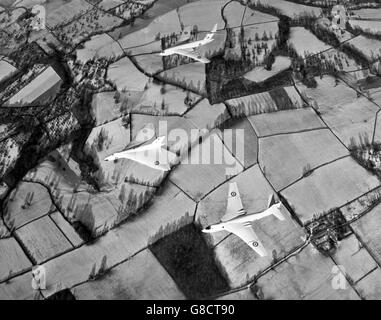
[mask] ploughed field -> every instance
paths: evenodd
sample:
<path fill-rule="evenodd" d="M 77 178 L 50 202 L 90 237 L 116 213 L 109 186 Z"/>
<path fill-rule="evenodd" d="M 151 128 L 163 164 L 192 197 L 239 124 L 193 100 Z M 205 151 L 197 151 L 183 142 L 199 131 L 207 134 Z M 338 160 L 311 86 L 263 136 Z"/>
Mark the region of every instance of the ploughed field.
<path fill-rule="evenodd" d="M 379 39 L 366 33 L 377 31 L 377 24 L 372 20 L 380 9 L 355 10 L 359 18 L 349 22 L 365 31 L 357 36 L 345 33 L 346 43 L 351 47 L 333 46 L 335 35 L 323 36 L 320 28 L 325 22 L 321 7 L 283 0 L 239 1 L 218 0 L 180 1 L 171 0 L 96 1 L 46 1 L 46 30 L 31 32 L 25 43 L 9 42 L 10 46 L 23 48 L 17 52 L 0 52 L 0 86 L 6 98 L 0 106 L 0 299 L 58 298 L 64 295 L 80 299 L 380 299 L 381 292 L 380 251 L 380 176 L 369 162 L 359 160 L 354 151 L 378 150 L 380 141 L 380 83 L 375 75 L 379 67 L 369 62 L 379 56 Z M 229 184 L 237 182 L 245 211 L 251 215 L 267 209 L 269 194 L 283 202 L 285 222 L 268 215 L 251 226 L 269 253 L 261 259 L 242 239 L 226 231 L 208 234 L 200 231 L 207 226 L 219 222 L 226 210 Z M 106 157 L 125 150 L 147 124 L 152 124 L 156 137 L 165 136 L 165 147 L 179 156 L 167 173 L 130 160 L 105 161 Z M 161 57 L 160 51 L 179 42 L 181 31 L 190 30 L 192 41 L 201 39 L 216 25 L 215 41 L 199 49 L 212 63 L 206 64 L 181 56 Z M 319 247 L 311 224 L 322 228 L 322 221 L 338 210 L 350 231 L 342 238 L 334 240 L 326 229 L 322 231 L 327 239 L 335 243 L 334 250 L 324 251 Z M 35 1 L 12 2 L 9 16 L 0 9 L 1 26 L 17 34 L 24 32 L 19 5 L 31 9 Z M 47 288 L 38 293 L 30 285 L 32 267 L 42 265 L 46 271 Z M 331 285 L 340 266 L 345 267 L 344 290 L 337 290 Z M 312 61 L 326 67 L 323 72 L 316 72 L 316 65 L 307 65 Z M 59 62 L 51 62 L 49 52 L 60 55 Z M 37 160 L 26 152 L 42 154 Z M 39 48 L 29 49 L 28 40 Z"/>

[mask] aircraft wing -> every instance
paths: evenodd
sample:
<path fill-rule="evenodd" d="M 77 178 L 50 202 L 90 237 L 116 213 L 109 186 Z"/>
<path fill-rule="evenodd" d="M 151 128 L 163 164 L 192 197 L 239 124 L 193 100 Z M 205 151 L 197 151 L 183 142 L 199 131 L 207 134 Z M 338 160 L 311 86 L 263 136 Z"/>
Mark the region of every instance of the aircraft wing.
<path fill-rule="evenodd" d="M 152 145 L 156 147 L 158 146 L 160 147 L 164 145 L 165 143 L 165 138 L 167 137 L 163 136 L 158 137 L 155 141 L 153 141 Z"/>
<path fill-rule="evenodd" d="M 241 199 L 239 192 L 237 183 L 235 182 L 229 184 L 229 191 L 228 195 L 227 206 L 225 214 L 221 219 L 221 221 L 228 221 L 236 217 L 245 213 Z"/>
<path fill-rule="evenodd" d="M 151 123 L 147 123 L 143 128 L 139 130 L 135 138 L 130 142 L 126 148 L 126 150 L 132 149 L 140 146 L 155 137 L 155 129 L 153 124 Z"/>
<path fill-rule="evenodd" d="M 169 151 L 160 147 L 159 148 L 155 148 L 126 152 L 124 155 L 124 157 L 129 159 L 140 163 L 150 167 L 156 169 L 163 171 L 168 171 L 172 168 L 170 165 L 175 163 L 177 158 L 176 154 Z"/>
<path fill-rule="evenodd" d="M 144 142 L 151 139 L 155 136 L 155 129 L 153 124 L 152 123 L 148 123 L 140 130 L 138 132 L 135 138 L 136 141 L 139 142 Z"/>
<path fill-rule="evenodd" d="M 215 32 L 216 34 L 218 24 L 215 24 L 213 28 L 210 33 L 209 33 L 205 36 L 204 40 L 209 41 L 207 40 L 212 40 L 214 36 Z"/>
<path fill-rule="evenodd" d="M 262 257 L 267 256 L 267 254 L 266 250 L 251 226 L 252 225 L 246 226 L 241 223 L 228 223 L 230 224 L 226 224 L 225 229 L 239 237 L 248 245 L 258 254 Z"/>
<path fill-rule="evenodd" d="M 177 54 L 189 57 L 200 62 L 204 63 L 208 63 L 211 61 L 199 53 L 198 52 L 193 50 L 177 49 L 173 48 L 172 51 Z"/>

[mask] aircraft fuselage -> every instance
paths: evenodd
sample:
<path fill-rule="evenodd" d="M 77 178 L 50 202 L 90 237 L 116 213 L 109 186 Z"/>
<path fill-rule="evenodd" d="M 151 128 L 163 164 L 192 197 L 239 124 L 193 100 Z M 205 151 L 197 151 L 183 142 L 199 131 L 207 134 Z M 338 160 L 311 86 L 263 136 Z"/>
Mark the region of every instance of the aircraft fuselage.
<path fill-rule="evenodd" d="M 216 232 L 224 230 L 226 225 L 235 223 L 250 226 L 253 221 L 259 220 L 267 216 L 274 215 L 274 213 L 278 212 L 280 208 L 281 204 L 282 203 L 277 203 L 268 208 L 262 212 L 258 213 L 246 214 L 241 215 L 228 221 L 218 223 L 210 226 L 204 229 L 203 228 L 203 232 L 209 233 Z"/>
<path fill-rule="evenodd" d="M 164 56 L 171 55 L 175 53 L 177 53 L 173 51 L 179 50 L 194 49 L 207 44 L 213 41 L 214 41 L 214 39 L 204 40 L 206 39 L 202 40 L 199 40 L 194 42 L 181 45 L 170 48 L 165 49 L 160 55 Z"/>

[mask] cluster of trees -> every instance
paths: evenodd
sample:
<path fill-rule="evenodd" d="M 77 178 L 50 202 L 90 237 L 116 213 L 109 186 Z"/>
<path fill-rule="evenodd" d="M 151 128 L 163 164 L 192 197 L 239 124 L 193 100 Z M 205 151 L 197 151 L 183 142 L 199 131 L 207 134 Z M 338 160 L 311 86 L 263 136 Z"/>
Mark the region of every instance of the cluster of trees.
<path fill-rule="evenodd" d="M 95 149 L 99 152 L 103 151 L 103 148 L 106 147 L 106 150 L 112 142 L 113 137 L 112 136 L 110 140 L 108 137 L 108 133 L 105 128 L 101 128 L 93 142 L 93 145 L 95 145 Z"/>
<path fill-rule="evenodd" d="M 312 173 L 312 169 L 310 164 L 308 162 L 303 168 L 302 172 L 302 176 L 304 177 L 308 176 Z"/>
<path fill-rule="evenodd" d="M 122 118 L 122 126 L 126 129 L 128 129 L 131 123 L 130 114 L 125 114 Z"/>
<path fill-rule="evenodd" d="M 25 7 L 16 7 L 11 8 L 4 8 L 0 15 L 0 47 L 5 50 L 17 50 L 19 45 L 23 43 L 26 43 L 32 30 L 32 26 L 31 22 L 33 17 L 32 10 Z M 12 12 L 16 10 L 24 10 L 20 15 L 16 14 L 15 17 Z"/>
<path fill-rule="evenodd" d="M 160 175 L 156 180 L 152 181 L 148 181 L 137 178 L 133 173 L 126 177 L 125 177 L 124 181 L 130 183 L 141 184 L 139 185 L 150 186 L 155 187 L 159 185 L 163 178 Z"/>
<path fill-rule="evenodd" d="M 14 81 L 3 90 L 0 93 L 0 105 L 7 101 L 10 98 L 15 94 L 17 93 L 25 86 L 42 73 L 46 66 L 44 65 L 36 64 L 38 65 L 33 65 L 29 70 L 25 70 L 24 74 L 18 76 L 16 80 Z M 20 100 L 20 105 L 22 105 L 21 101 Z"/>
<path fill-rule="evenodd" d="M 3 239 L 10 237 L 11 235 L 8 229 L 4 224 L 0 223 L 0 240 Z"/>
<path fill-rule="evenodd" d="M 225 48 L 231 48 L 231 49 L 235 48 L 236 44 L 236 36 L 233 28 L 230 28 L 227 23 L 226 30 L 225 28 L 226 32 Z"/>
<path fill-rule="evenodd" d="M 108 268 L 107 261 L 107 257 L 105 254 L 102 258 L 100 265 L 98 269 L 96 268 L 96 264 L 94 263 L 91 270 L 89 275 L 88 280 L 92 281 L 100 279 L 103 275 L 104 276 L 109 269 Z"/>
<path fill-rule="evenodd" d="M 8 56 L 11 60 L 15 62 L 16 67 L 19 69 L 28 69 L 32 66 L 38 63 L 42 64 L 43 63 L 47 63 L 48 58 L 49 58 L 46 54 L 36 42 L 32 42 L 30 43 L 26 43 L 10 53 Z"/>
<path fill-rule="evenodd" d="M 338 3 L 338 0 L 288 0 L 288 1 L 303 5 L 314 6 L 322 8 L 330 8 Z"/>
<path fill-rule="evenodd" d="M 55 173 L 53 172 L 55 171 L 50 171 L 48 175 L 45 176 L 44 181 L 43 181 L 45 185 L 49 186 L 49 187 L 52 191 L 53 192 L 57 189 L 60 183 L 60 176 Z"/>
<path fill-rule="evenodd" d="M 275 108 L 272 103 L 263 104 L 264 96 L 259 93 L 256 95 L 251 96 L 249 101 L 238 100 L 238 103 L 231 105 L 230 109 L 233 117 L 237 117 L 238 118 L 244 115 L 248 116 L 257 114 L 274 112 L 280 110 L 285 110 L 294 109 L 299 107 L 292 102 L 286 92 L 282 89 L 274 89 L 269 91 L 270 95 L 277 106 Z"/>
<path fill-rule="evenodd" d="M 306 60 L 300 57 L 299 57 L 292 59 L 292 63 L 291 65 L 296 79 L 301 80 L 303 84 L 307 86 L 309 88 L 316 88 L 317 84 L 316 80 L 314 79 L 314 75 L 311 71 L 312 69 L 311 65 L 306 66 Z M 319 59 L 315 65 L 320 66 L 320 61 Z"/>
<path fill-rule="evenodd" d="M 61 22 L 57 24 L 55 24 L 55 29 L 58 29 L 69 24 L 72 21 L 79 19 L 86 14 L 86 9 L 82 9 L 74 15 L 73 16 L 65 17 L 67 19 L 65 19 Z"/>
<path fill-rule="evenodd" d="M 251 70 L 253 66 L 252 65 L 251 61 L 247 60 L 242 61 L 233 59 L 225 60 L 227 59 L 215 59 L 206 66 L 206 71 L 208 79 L 219 82 L 223 85 L 223 79 L 233 79 L 242 75 Z"/>
<path fill-rule="evenodd" d="M 370 140 L 368 134 L 364 133 L 358 135 L 358 141 L 355 137 L 351 137 L 349 147 L 350 153 L 353 158 L 363 167 L 373 174 L 375 174 L 381 180 L 381 169 L 379 165 L 381 162 L 381 144 Z"/>
<path fill-rule="evenodd" d="M 360 50 L 356 48 L 356 47 L 349 43 L 346 43 L 341 46 L 341 51 L 348 55 L 351 58 L 359 65 L 365 68 L 369 66 L 370 62 L 367 56 Z"/>
<path fill-rule="evenodd" d="M 119 25 L 122 20 L 104 11 L 100 10 L 91 10 L 84 14 L 81 13 L 71 17 L 70 16 L 68 20 L 56 25 L 53 30 L 54 35 L 64 44 L 69 48 L 74 45 L 77 45 L 87 39 L 93 34 L 106 31 L 108 31 L 104 29 L 109 29 L 115 27 L 115 24 Z M 131 19 L 132 24 L 133 19 Z"/>
<path fill-rule="evenodd" d="M 130 107 L 129 106 L 129 99 L 127 97 L 123 97 L 123 98 L 120 104 L 119 111 L 121 115 L 126 115 L 129 111 Z"/>
<path fill-rule="evenodd" d="M 343 70 L 344 68 L 344 64 L 348 67 L 350 66 L 348 58 L 348 56 L 343 53 L 342 53 L 339 51 L 335 51 L 332 53 L 328 52 L 325 54 L 325 58 L 322 59 L 333 61 L 331 62 L 334 63 L 335 66 L 338 66 L 339 70 Z"/>
<path fill-rule="evenodd" d="M 9 155 L 8 152 L 7 141 L 3 141 L 1 142 L 0 143 L 0 178 L 2 178 L 5 174 L 8 168 L 10 167 L 12 160 Z"/>
<path fill-rule="evenodd" d="M 269 36 L 265 30 L 264 30 L 261 38 L 258 33 L 255 33 L 254 41 L 252 38 L 246 39 L 245 32 L 245 28 L 241 26 L 239 35 L 237 37 L 233 29 L 228 27 L 226 30 L 227 32 L 227 36 L 225 44 L 225 53 L 224 58 L 227 60 L 245 61 L 249 61 L 255 65 L 253 66 L 261 65 L 263 58 L 262 56 L 266 57 L 270 51 L 268 41 L 273 41 L 274 39 L 272 32 L 273 31 L 269 31 Z M 235 47 L 239 44 L 239 50 Z M 276 34 L 275 38 L 276 40 L 277 36 Z"/>
<path fill-rule="evenodd" d="M 222 128 L 229 119 L 230 121 L 230 117 L 227 111 L 226 111 L 223 113 L 218 115 L 216 119 L 215 119 L 213 123 L 212 128 L 208 128 L 206 129 L 211 130 L 213 128 Z"/>
<path fill-rule="evenodd" d="M 255 35 L 254 40 L 250 38 L 245 41 L 245 31 L 242 26 L 238 39 L 240 43 L 241 53 L 241 57 L 232 55 L 235 60 L 247 61 L 251 62 L 246 66 L 248 72 L 253 66 L 264 65 L 267 70 L 271 70 L 272 65 L 275 61 L 275 55 L 294 55 L 294 51 L 288 45 L 287 41 L 289 37 L 290 29 L 290 19 L 275 8 L 263 5 L 259 2 L 254 4 L 248 4 L 252 9 L 271 14 L 279 17 L 278 32 L 274 37 L 271 31 L 269 31 L 269 36 L 266 31 L 264 31 L 261 38 L 257 32 Z M 228 32 L 228 43 L 229 47 L 235 46 L 234 39 L 234 32 Z M 268 41 L 275 41 L 275 44 L 269 49 Z M 240 72 L 234 68 L 233 69 L 235 76 L 239 76 Z"/>
<path fill-rule="evenodd" d="M 245 44 L 243 44 L 241 48 L 242 48 L 242 54 L 244 59 L 246 59 L 250 58 L 251 61 L 255 61 L 257 63 L 254 65 L 261 65 L 263 61 L 266 56 L 267 57 L 270 52 L 270 49 L 267 42 L 263 42 L 259 43 L 255 43 L 252 47 L 250 51 L 250 48 Z M 260 58 L 261 56 L 265 57 L 261 59 Z"/>
<path fill-rule="evenodd" d="M 163 61 L 164 69 L 169 69 L 178 66 L 182 64 L 185 64 L 193 62 L 193 59 L 190 58 L 185 56 L 179 55 L 170 55 L 172 56 L 167 56 L 163 57 Z M 167 48 L 175 46 L 178 43 L 180 35 L 173 33 L 172 34 L 161 37 L 160 33 L 159 32 L 156 36 L 156 40 L 161 40 L 161 46 L 163 50 Z M 190 32 L 190 36 L 189 40 L 190 42 L 195 41 L 197 40 L 198 34 L 198 28 L 195 24 L 193 28 Z"/>
<path fill-rule="evenodd" d="M 148 105 L 140 105 L 139 108 L 139 112 L 143 113 L 144 114 L 157 115 L 164 114 L 168 115 L 172 113 L 168 112 L 167 113 L 168 108 L 168 104 L 166 102 L 164 98 L 162 98 L 161 102 L 158 104 L 155 100 L 152 106 L 152 104 Z M 137 113 L 138 113 L 138 111 L 134 112 Z"/>
<path fill-rule="evenodd" d="M 319 27 L 320 26 L 316 23 L 318 19 L 314 14 L 310 13 L 303 13 L 305 14 L 294 17 L 292 20 L 290 20 L 291 27 L 300 26 L 304 27 L 309 30 L 313 28 Z M 322 36 L 323 36 L 325 28 L 320 27 L 320 29 Z"/>
<path fill-rule="evenodd" d="M 66 210 L 69 212 L 75 212 L 77 201 L 77 195 L 73 190 L 73 192 L 67 205 Z"/>
<path fill-rule="evenodd" d="M 143 4 L 139 3 L 132 2 L 128 2 L 123 4 L 122 4 L 110 10 L 109 12 L 114 15 L 122 17 L 126 19 L 133 19 L 138 16 L 140 15 L 146 10 L 147 6 Z"/>
<path fill-rule="evenodd" d="M 252 1 L 251 0 L 248 4 L 249 8 L 268 14 L 275 16 L 276 16 L 279 18 L 283 16 L 282 12 L 278 9 L 266 4 L 262 4 L 259 0 L 254 2 Z"/>
<path fill-rule="evenodd" d="M 92 90 L 96 90 L 101 91 L 99 89 L 111 87 L 105 80 L 105 76 L 108 68 L 111 63 L 115 60 L 117 60 L 117 57 L 109 58 L 103 58 L 96 58 L 88 60 L 83 64 L 77 61 L 71 65 L 71 71 L 75 77 L 77 81 L 77 87 Z"/>
<path fill-rule="evenodd" d="M 355 62 L 363 67 L 367 67 L 369 64 L 369 60 L 363 52 L 352 45 L 348 43 L 341 44 L 336 35 L 331 29 L 324 27 L 321 23 L 317 23 L 317 19 L 315 16 L 306 14 L 297 18 L 292 20 L 292 26 L 303 26 L 311 32 L 320 40 L 324 42 L 333 47 L 338 48 L 347 55 L 355 61 Z M 347 27 L 351 30 L 350 24 L 347 22 Z"/>
<path fill-rule="evenodd" d="M 204 85 L 202 84 L 201 80 L 198 80 L 196 86 L 193 81 L 194 80 L 187 81 L 187 79 L 184 75 L 182 79 L 176 77 L 174 73 L 171 77 L 168 72 L 165 72 L 161 75 L 158 76 L 162 76 L 164 81 L 168 83 L 172 84 L 176 86 L 181 87 L 186 90 L 190 90 L 199 94 L 203 94 L 205 91 Z"/>
<path fill-rule="evenodd" d="M 173 32 L 172 34 L 163 36 L 159 33 L 156 35 L 155 40 L 161 40 L 162 49 L 165 49 L 174 46 L 179 40 L 180 35 Z M 197 25 L 194 25 L 191 31 L 190 32 L 190 36 L 189 41 L 196 41 L 199 33 Z"/>
<path fill-rule="evenodd" d="M 181 216 L 179 219 L 174 222 L 170 223 L 167 223 L 165 226 L 161 225 L 158 231 L 152 236 L 148 239 L 148 244 L 152 244 L 159 240 L 160 239 L 173 233 L 177 231 L 183 227 L 193 222 L 193 216 L 190 215 L 189 212 L 186 212 L 185 215 Z"/>
<path fill-rule="evenodd" d="M 262 288 L 256 284 L 252 286 L 250 286 L 250 289 L 256 299 L 261 300 L 265 300 L 265 298 Z"/>
<path fill-rule="evenodd" d="M 184 104 L 190 108 L 191 107 L 196 103 L 197 99 L 197 97 L 196 96 L 192 96 L 192 94 L 188 91 L 187 90 L 186 97 L 184 99 Z"/>
<path fill-rule="evenodd" d="M 347 21 L 346 26 L 346 30 L 355 35 L 362 35 L 368 38 L 377 40 L 381 40 L 381 33 L 379 32 L 374 32 L 369 30 L 364 30 L 358 26 L 352 26 L 349 21 Z"/>
<path fill-rule="evenodd" d="M 366 8 L 379 8 L 380 6 L 380 0 L 350 0 L 348 4 L 348 9 L 355 10 L 355 9 Z"/>
<path fill-rule="evenodd" d="M 34 196 L 34 192 L 32 191 L 31 191 L 27 193 L 24 200 L 24 204 L 21 206 L 23 210 L 24 209 L 28 207 L 31 206 Z"/>
<path fill-rule="evenodd" d="M 376 204 L 380 203 L 381 199 L 381 190 L 379 189 L 377 189 L 365 195 L 364 203 L 361 204 L 366 208 L 370 208 L 368 207 L 373 206 Z M 359 200 L 360 201 L 361 197 Z"/>
<path fill-rule="evenodd" d="M 267 36 L 267 34 L 265 30 L 264 30 L 261 38 L 260 38 L 258 33 L 255 33 L 254 41 L 255 40 L 256 42 L 263 41 L 267 41 L 272 40 L 274 39 L 271 29 L 269 32 L 269 36 Z M 250 45 L 252 41 L 252 40 L 250 37 L 248 41 Z M 276 38 L 278 36 L 275 36 L 275 40 Z M 244 30 L 244 28 L 241 29 Z"/>
<path fill-rule="evenodd" d="M 3 236 L 6 237 L 10 235 L 9 233 L 12 233 L 15 229 L 15 218 L 12 218 L 10 214 L 4 214 L 4 223 L 5 225 L 3 231 Z"/>
<path fill-rule="evenodd" d="M 121 224 L 120 223 L 125 220 L 133 214 L 136 214 L 147 206 L 152 198 L 154 192 L 152 188 L 148 188 L 143 192 L 137 194 L 133 187 L 127 188 L 126 184 L 123 184 L 119 195 L 119 199 L 121 203 L 118 210 L 118 214 L 115 225 Z"/>
<path fill-rule="evenodd" d="M 304 79 L 308 76 L 318 76 L 322 77 L 323 74 L 329 74 L 335 77 L 337 77 L 339 71 L 344 69 L 344 63 L 349 67 L 349 62 L 346 55 L 337 51 L 336 52 L 334 48 L 333 51 L 314 55 L 310 55 L 304 60 L 299 58 L 294 60 L 296 64 L 294 69 L 299 68 L 303 74 L 302 75 L 302 79 Z"/>
<path fill-rule="evenodd" d="M 61 115 L 47 122 L 45 126 L 47 131 L 45 146 L 47 147 L 51 144 L 60 144 L 65 142 L 69 140 L 76 132 L 80 127 L 76 118 L 72 112 L 66 112 Z"/>
<path fill-rule="evenodd" d="M 292 83 L 289 74 L 289 70 L 285 70 L 261 82 L 257 83 L 246 79 L 240 76 L 252 69 L 252 67 L 250 63 L 241 62 L 241 63 L 230 60 L 226 61 L 222 59 L 216 59 L 206 66 L 207 76 L 206 86 L 211 103 L 216 103 L 246 95 L 260 93 L 281 86 L 291 85 Z M 233 63 L 237 65 L 226 67 L 225 64 L 229 64 L 232 65 Z"/>
<path fill-rule="evenodd" d="M 364 54 L 348 43 L 340 44 L 340 42 L 333 31 L 319 23 L 317 23 L 317 17 L 310 14 L 306 14 L 289 21 L 289 26 L 303 26 L 313 34 L 320 40 L 328 44 L 333 47 L 339 48 L 345 55 L 334 55 L 330 57 L 332 54 L 328 52 L 316 55 L 307 55 L 306 59 L 301 58 L 295 51 L 293 48 L 287 48 L 287 44 L 283 47 L 287 49 L 288 53 L 292 58 L 292 67 L 296 78 L 302 81 L 307 87 L 316 87 L 317 84 L 314 78 L 316 76 L 321 76 L 326 73 L 336 76 L 339 70 L 343 70 L 343 63 L 349 64 L 348 58 L 352 58 L 359 64 L 363 66 L 367 64 L 367 60 Z"/>
<path fill-rule="evenodd" d="M 336 208 L 328 212 L 324 212 L 320 214 L 314 214 L 313 221 L 308 224 L 307 226 L 312 234 L 312 242 L 317 248 L 320 251 L 324 254 L 328 254 L 335 250 L 338 246 L 338 242 L 348 236 L 352 232 L 344 217 L 340 209 Z"/>
<path fill-rule="evenodd" d="M 81 224 L 93 235 L 95 231 L 95 219 L 92 207 L 92 205 L 89 199 L 89 203 L 83 203 L 77 204 L 77 205 L 74 210 L 74 216 L 76 220 L 80 221 Z"/>

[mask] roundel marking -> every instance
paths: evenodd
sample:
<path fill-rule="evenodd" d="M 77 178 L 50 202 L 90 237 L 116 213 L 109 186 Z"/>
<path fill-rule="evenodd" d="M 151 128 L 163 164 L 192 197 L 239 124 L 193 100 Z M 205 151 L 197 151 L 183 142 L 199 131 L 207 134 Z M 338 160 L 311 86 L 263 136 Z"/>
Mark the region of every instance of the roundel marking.
<path fill-rule="evenodd" d="M 233 191 L 232 193 L 231 191 L 231 196 L 234 197 L 237 195 L 235 191 Z"/>
<path fill-rule="evenodd" d="M 155 161 L 154 163 L 155 165 L 159 165 L 161 163 L 159 161 Z"/>
<path fill-rule="evenodd" d="M 258 247 L 258 242 L 255 241 L 252 243 L 254 247 Z"/>

